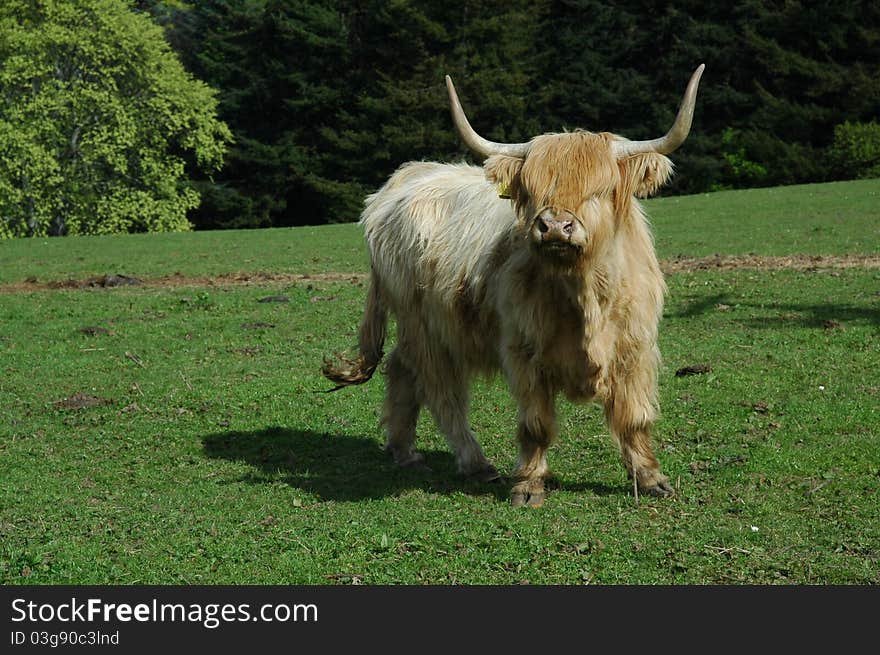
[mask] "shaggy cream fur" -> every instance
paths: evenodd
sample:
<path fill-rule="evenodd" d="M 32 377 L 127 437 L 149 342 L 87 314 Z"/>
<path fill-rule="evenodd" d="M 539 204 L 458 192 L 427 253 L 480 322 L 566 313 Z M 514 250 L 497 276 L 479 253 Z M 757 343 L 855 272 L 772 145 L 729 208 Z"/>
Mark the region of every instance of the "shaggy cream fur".
<path fill-rule="evenodd" d="M 502 371 L 518 404 L 519 463 L 513 473 L 512 504 L 540 506 L 544 499 L 544 480 L 548 473 L 546 451 L 556 437 L 555 400 L 559 393 L 576 402 L 599 400 L 625 466 L 643 492 L 665 495 L 672 491 L 652 451 L 650 432 L 657 415 L 658 328 L 665 289 L 648 224 L 637 198 L 652 194 L 670 178 L 673 166 L 665 156 L 645 153 L 617 161 L 611 150 L 612 134 L 577 132 L 536 136 L 524 158 L 493 156 L 482 167 L 416 161 L 402 166 L 379 191 L 368 198 L 361 218 L 372 261 L 371 285 L 362 325 L 358 358 L 326 362 L 324 374 L 340 386 L 367 381 L 381 359 L 388 311 L 397 318 L 398 342 L 387 363 L 388 390 L 384 410 L 388 449 L 403 466 L 421 461 L 415 447 L 417 418 L 423 405 L 431 411 L 457 457 L 460 472 L 490 480 L 498 475 L 484 455 L 468 424 L 469 384 L 474 376 Z M 535 219 L 541 213 L 568 221 L 566 239 L 552 238 Z"/>

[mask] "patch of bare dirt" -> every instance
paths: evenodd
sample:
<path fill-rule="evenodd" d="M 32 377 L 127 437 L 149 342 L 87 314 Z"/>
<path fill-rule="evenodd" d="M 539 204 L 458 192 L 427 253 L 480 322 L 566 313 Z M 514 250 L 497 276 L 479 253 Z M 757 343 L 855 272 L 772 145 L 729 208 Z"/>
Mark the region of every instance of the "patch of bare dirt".
<path fill-rule="evenodd" d="M 818 271 L 854 268 L 880 268 L 880 255 L 844 255 L 840 256 L 822 255 L 767 256 L 747 255 L 716 255 L 706 257 L 689 257 L 681 256 L 661 261 L 661 268 L 665 274 L 706 270 L 731 270 L 735 269 Z"/>
<path fill-rule="evenodd" d="M 254 356 L 259 354 L 263 351 L 262 347 L 258 346 L 245 346 L 241 347 L 229 349 L 229 352 L 249 356 Z"/>
<path fill-rule="evenodd" d="M 54 402 L 53 404 L 56 408 L 64 410 L 78 410 L 92 407 L 112 404 L 113 400 L 93 396 L 79 392 L 71 396 Z"/>
<path fill-rule="evenodd" d="M 75 280 L 71 279 L 58 281 L 52 281 L 45 284 L 50 288 L 57 289 L 100 288 L 109 288 L 121 286 L 129 286 L 142 284 L 141 280 L 129 276 L 117 274 L 106 274 L 108 275 L 94 276 L 84 280 Z M 37 278 L 31 277 L 25 281 L 32 286 L 40 286 Z"/>
<path fill-rule="evenodd" d="M 336 272 L 305 274 L 261 272 L 239 272 L 208 276 L 187 276 L 179 273 L 153 278 L 136 278 L 119 274 L 96 276 L 81 280 L 72 279 L 49 281 L 41 281 L 32 276 L 22 281 L 0 285 L 0 293 L 12 293 L 41 290 L 108 288 L 133 285 L 149 287 L 216 287 L 275 283 L 284 284 L 334 282 L 347 282 L 357 285 L 364 284 L 369 274 Z M 789 270 L 822 272 L 854 268 L 880 268 L 880 255 L 798 255 L 777 257 L 750 255 L 714 255 L 706 257 L 691 257 L 681 256 L 661 261 L 661 269 L 668 275 L 682 272 L 744 269 L 757 270 Z M 312 302 L 335 300 L 332 296 L 316 296 Z M 262 302 L 282 302 L 281 296 L 273 297 Z"/>
<path fill-rule="evenodd" d="M 268 283 L 293 284 L 306 282 L 348 282 L 352 284 L 362 284 L 369 277 L 364 273 L 350 273 L 334 272 L 306 274 L 260 272 L 245 273 L 236 272 L 211 276 L 185 276 L 179 273 L 147 280 L 145 284 L 149 286 L 172 287 L 198 287 L 250 285 L 258 285 Z M 282 296 L 270 296 L 260 302 L 285 302 Z"/>
<path fill-rule="evenodd" d="M 363 284 L 368 276 L 364 273 L 350 273 L 334 272 L 306 274 L 255 272 L 251 273 L 236 272 L 210 276 L 186 276 L 178 272 L 170 275 L 153 278 L 138 278 L 122 275 L 108 275 L 96 276 L 81 280 L 68 279 L 64 280 L 42 281 L 32 275 L 21 282 L 0 284 L 0 293 L 13 293 L 44 290 L 106 288 L 131 285 L 138 285 L 148 287 L 217 287 L 274 283 L 289 284 L 315 282 L 348 282 L 355 285 Z M 279 298 L 263 302 L 282 302 Z"/>

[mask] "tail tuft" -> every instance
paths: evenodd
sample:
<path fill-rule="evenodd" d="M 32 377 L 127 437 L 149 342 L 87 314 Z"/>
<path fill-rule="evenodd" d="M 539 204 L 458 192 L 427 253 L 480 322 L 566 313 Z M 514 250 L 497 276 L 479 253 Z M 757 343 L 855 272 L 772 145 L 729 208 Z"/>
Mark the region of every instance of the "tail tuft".
<path fill-rule="evenodd" d="M 362 384 L 370 380 L 374 373 L 382 356 L 381 350 L 377 361 L 368 361 L 362 354 L 353 359 L 339 353 L 334 360 L 325 356 L 322 372 L 326 378 L 338 386 L 327 391 L 332 392 L 348 386 Z"/>
<path fill-rule="evenodd" d="M 382 300 L 377 275 L 373 272 L 364 313 L 359 332 L 359 354 L 353 359 L 340 354 L 334 359 L 325 357 L 322 369 L 323 375 L 338 386 L 328 391 L 335 391 L 347 386 L 361 384 L 371 379 L 383 356 L 383 349 L 387 328 L 387 310 Z"/>

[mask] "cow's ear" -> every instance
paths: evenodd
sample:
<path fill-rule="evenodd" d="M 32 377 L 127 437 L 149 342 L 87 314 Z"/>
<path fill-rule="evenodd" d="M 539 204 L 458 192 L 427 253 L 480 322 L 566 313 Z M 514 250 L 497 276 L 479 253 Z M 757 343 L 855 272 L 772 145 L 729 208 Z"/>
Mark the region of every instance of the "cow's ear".
<path fill-rule="evenodd" d="M 656 193 L 671 178 L 673 171 L 673 164 L 666 156 L 654 153 L 649 153 L 628 157 L 618 161 L 620 169 L 623 195 L 629 196 L 634 195 L 640 198 L 646 198 Z"/>
<path fill-rule="evenodd" d="M 507 198 L 516 198 L 517 192 L 519 188 L 519 176 L 524 160 L 522 159 L 505 155 L 494 155 L 485 160 L 484 167 L 487 179 L 498 187 L 498 193 L 500 197 Z"/>

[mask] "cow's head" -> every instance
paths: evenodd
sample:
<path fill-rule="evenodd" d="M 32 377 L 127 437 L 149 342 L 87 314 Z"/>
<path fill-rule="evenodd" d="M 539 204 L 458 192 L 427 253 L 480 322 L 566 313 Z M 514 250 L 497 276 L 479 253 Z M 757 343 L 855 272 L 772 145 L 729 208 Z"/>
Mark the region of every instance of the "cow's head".
<path fill-rule="evenodd" d="M 446 77 L 453 117 L 458 133 L 472 152 L 483 161 L 488 179 L 498 185 L 500 196 L 512 198 L 518 217 L 518 229 L 542 258 L 554 265 L 570 266 L 602 251 L 627 217 L 633 197 L 646 197 L 656 192 L 671 176 L 672 164 L 665 156 L 683 144 L 690 130 L 699 80 L 704 68 L 702 64 L 692 75 L 673 126 L 665 136 L 648 141 L 631 141 L 612 134 L 579 131 L 538 136 L 525 143 L 499 143 L 488 141 L 475 132 L 466 118 L 450 78 Z"/>

